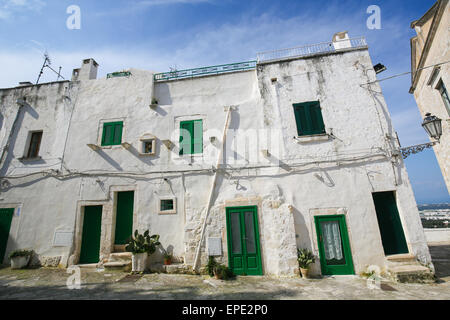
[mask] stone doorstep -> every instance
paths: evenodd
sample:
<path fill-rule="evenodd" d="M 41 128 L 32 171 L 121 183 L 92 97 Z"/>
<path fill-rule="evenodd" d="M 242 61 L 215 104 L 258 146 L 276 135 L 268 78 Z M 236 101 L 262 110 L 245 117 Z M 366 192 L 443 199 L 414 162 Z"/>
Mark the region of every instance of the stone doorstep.
<path fill-rule="evenodd" d="M 400 266 L 396 266 L 389 268 L 389 271 L 396 274 L 400 274 L 419 273 L 431 273 L 430 269 L 429 269 L 426 267 L 419 265 L 398 265 Z"/>
<path fill-rule="evenodd" d="M 398 255 L 394 255 L 386 256 L 386 259 L 391 262 L 417 262 L 416 258 L 414 255 L 410 254 L 396 254 Z"/>
<path fill-rule="evenodd" d="M 124 262 L 122 261 L 130 262 L 132 259 L 132 253 L 130 252 L 114 252 L 116 253 L 111 253 L 109 256 L 108 262 Z"/>
<path fill-rule="evenodd" d="M 388 270 L 393 277 L 395 281 L 403 283 L 415 283 L 434 282 L 434 275 L 429 268 L 419 265 L 399 265 L 397 266 L 391 266 Z"/>
<path fill-rule="evenodd" d="M 75 266 L 78 267 L 82 269 L 97 269 L 98 265 L 99 264 L 96 263 L 92 264 L 79 264 Z"/>
<path fill-rule="evenodd" d="M 176 264 L 166 265 L 159 263 L 155 263 L 150 266 L 150 271 L 153 272 L 163 273 L 174 274 L 192 274 L 192 271 L 190 267 L 184 264 Z"/>
<path fill-rule="evenodd" d="M 114 261 L 110 262 L 107 262 L 103 264 L 105 271 L 112 270 L 117 270 L 130 271 L 132 262 L 130 261 Z"/>

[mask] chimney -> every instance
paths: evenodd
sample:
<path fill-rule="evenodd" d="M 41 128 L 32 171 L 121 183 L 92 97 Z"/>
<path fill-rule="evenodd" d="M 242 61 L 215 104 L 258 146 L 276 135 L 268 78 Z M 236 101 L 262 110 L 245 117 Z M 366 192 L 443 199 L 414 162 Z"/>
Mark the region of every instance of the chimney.
<path fill-rule="evenodd" d="M 339 32 L 333 35 L 333 43 L 335 50 L 350 48 L 352 47 L 350 39 L 347 31 L 343 31 L 345 32 Z"/>
<path fill-rule="evenodd" d="M 92 80 L 97 78 L 98 64 L 94 59 L 90 58 L 91 59 L 86 59 L 82 61 L 82 67 L 78 69 L 74 69 L 72 75 L 72 81 L 83 80 Z"/>

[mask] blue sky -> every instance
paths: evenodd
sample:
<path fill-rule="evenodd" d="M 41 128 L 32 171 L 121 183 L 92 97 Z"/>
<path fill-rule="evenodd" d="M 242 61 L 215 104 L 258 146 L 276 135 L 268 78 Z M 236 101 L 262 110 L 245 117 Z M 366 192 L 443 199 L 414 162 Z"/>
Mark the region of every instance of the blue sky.
<path fill-rule="evenodd" d="M 383 78 L 394 74 L 410 71 L 410 52 L 409 39 L 415 35 L 409 24 L 424 14 L 433 4 L 434 0 L 349 1 L 295 0 L 272 1 L 264 0 L 86 0 L 0 0 L 0 87 L 13 87 L 20 81 L 35 81 L 43 61 L 42 54 L 47 49 L 55 69 L 62 65 L 64 77 L 69 78 L 73 68 L 78 68 L 82 58 L 93 57 L 100 65 L 99 76 L 131 67 L 159 71 L 168 71 L 171 66 L 180 69 L 251 60 L 255 58 L 257 52 L 329 41 L 335 32 L 348 30 L 351 37 L 364 36 L 368 41 L 370 53 L 374 63 L 382 62 L 389 69 L 379 76 Z M 409 94 L 410 75 L 380 82 L 395 126 L 403 146 L 427 142 L 428 138 L 420 125 L 422 120 L 413 96 Z M 450 197 L 445 186 L 436 158 L 430 149 L 405 160 L 417 203 L 450 202 Z M 366 25 L 368 5 L 377 4 L 381 9 L 381 30 L 369 30 Z M 65 26 L 68 15 L 65 10 L 71 5 L 78 5 L 81 10 L 81 30 L 70 30 Z M 54 81 L 57 77 L 46 71 L 42 81 Z"/>

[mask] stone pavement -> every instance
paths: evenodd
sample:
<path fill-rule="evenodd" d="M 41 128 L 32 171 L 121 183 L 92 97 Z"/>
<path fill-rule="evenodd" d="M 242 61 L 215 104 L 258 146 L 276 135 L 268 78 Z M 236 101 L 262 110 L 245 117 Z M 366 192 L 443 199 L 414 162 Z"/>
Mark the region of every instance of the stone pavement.
<path fill-rule="evenodd" d="M 66 284 L 70 274 L 61 269 L 42 269 L 12 270 L 8 267 L 0 269 L 0 300 L 15 299 L 40 299 L 45 300 L 58 299 L 67 300 L 71 299 L 120 300 L 148 299 L 225 300 L 257 300 L 274 299 L 278 300 L 301 299 L 327 300 L 346 299 L 408 300 L 413 299 L 422 300 L 439 299 L 450 300 L 450 244 L 437 246 L 430 246 L 430 251 L 432 255 L 439 280 L 435 283 L 429 284 L 406 284 L 387 282 L 381 282 L 381 288 L 369 288 L 366 279 L 358 276 L 343 276 L 325 277 L 321 279 L 302 279 L 298 277 L 286 278 L 266 277 L 238 277 L 232 281 L 221 281 L 213 279 L 208 276 L 156 274 L 148 274 L 136 276 L 131 276 L 123 272 L 99 272 L 95 269 L 81 269 L 81 289 L 69 289 Z"/>
<path fill-rule="evenodd" d="M 180 299 L 212 299 L 225 300 L 246 299 L 253 300 L 276 299 L 377 299 L 450 299 L 450 279 L 443 280 L 439 283 L 427 284 L 412 284 L 382 283 L 381 289 L 371 289 L 367 287 L 366 279 L 355 276 L 340 276 L 306 280 L 299 278 L 245 277 L 238 277 L 233 281 L 219 281 L 206 276 L 184 275 L 152 274 L 131 277 L 122 272 L 110 272 L 82 271 L 82 284 L 80 289 L 69 289 L 66 285 L 66 281 L 69 275 L 65 270 L 56 269 L 12 270 L 5 268 L 0 270 L 0 299 L 83 299 Z"/>

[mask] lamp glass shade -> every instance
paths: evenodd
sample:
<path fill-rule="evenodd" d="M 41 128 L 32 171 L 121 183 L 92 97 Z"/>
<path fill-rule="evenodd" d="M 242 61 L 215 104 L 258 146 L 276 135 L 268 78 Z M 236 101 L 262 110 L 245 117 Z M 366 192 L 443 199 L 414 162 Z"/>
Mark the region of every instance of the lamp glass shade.
<path fill-rule="evenodd" d="M 434 139 L 439 140 L 442 134 L 442 126 L 441 119 L 440 119 L 435 116 L 434 116 L 427 114 L 427 115 L 422 124 L 423 127 L 429 136 Z"/>

